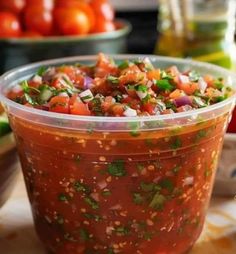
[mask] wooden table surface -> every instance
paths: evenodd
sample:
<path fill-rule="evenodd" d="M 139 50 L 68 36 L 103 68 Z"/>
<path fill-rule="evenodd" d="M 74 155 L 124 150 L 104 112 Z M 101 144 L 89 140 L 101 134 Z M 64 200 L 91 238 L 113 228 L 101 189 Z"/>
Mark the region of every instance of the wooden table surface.
<path fill-rule="evenodd" d="M 22 176 L 21 176 L 10 199 L 0 211 L 0 254 L 45 254 L 45 252 L 35 233 L 31 214 Z M 191 254 L 236 254 L 236 198 L 213 198 L 211 202 L 203 232 L 200 238 L 191 252 Z"/>

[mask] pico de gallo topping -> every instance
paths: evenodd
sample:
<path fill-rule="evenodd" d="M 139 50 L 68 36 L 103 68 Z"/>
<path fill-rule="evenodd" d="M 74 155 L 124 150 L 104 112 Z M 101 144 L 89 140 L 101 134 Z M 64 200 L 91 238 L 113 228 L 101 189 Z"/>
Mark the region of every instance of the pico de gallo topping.
<path fill-rule="evenodd" d="M 52 112 L 76 115 L 95 116 L 118 116 L 126 117 L 145 116 L 171 114 L 202 108 L 222 101 L 232 95 L 232 89 L 228 86 L 223 78 L 209 75 L 202 76 L 196 70 L 189 70 L 182 72 L 175 66 L 164 69 L 156 68 L 147 57 L 134 60 L 117 62 L 100 52 L 96 63 L 90 66 L 78 64 L 72 65 L 65 65 L 54 67 L 41 68 L 28 80 L 24 80 L 10 90 L 8 94 L 9 98 L 21 104 L 31 107 Z"/>

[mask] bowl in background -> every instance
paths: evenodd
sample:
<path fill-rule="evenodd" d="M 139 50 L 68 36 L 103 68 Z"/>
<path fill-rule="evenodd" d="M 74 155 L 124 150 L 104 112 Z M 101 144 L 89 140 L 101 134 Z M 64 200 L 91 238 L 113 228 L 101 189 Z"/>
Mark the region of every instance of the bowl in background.
<path fill-rule="evenodd" d="M 4 39 L 0 39 L 0 56 L 1 60 L 0 65 L 0 74 L 10 69 L 29 63 L 37 61 L 68 56 L 81 55 L 96 54 L 100 52 L 115 54 L 127 53 L 127 44 L 126 40 L 127 36 L 131 30 L 131 25 L 128 21 L 120 20 L 115 21 L 116 31 L 95 34 L 91 34 L 83 36 L 60 36 L 36 38 Z"/>
<path fill-rule="evenodd" d="M 19 164 L 15 141 L 14 137 L 12 133 L 10 133 L 0 138 L 0 207 L 2 207 L 9 197 L 14 187 L 20 172 L 20 164 Z"/>

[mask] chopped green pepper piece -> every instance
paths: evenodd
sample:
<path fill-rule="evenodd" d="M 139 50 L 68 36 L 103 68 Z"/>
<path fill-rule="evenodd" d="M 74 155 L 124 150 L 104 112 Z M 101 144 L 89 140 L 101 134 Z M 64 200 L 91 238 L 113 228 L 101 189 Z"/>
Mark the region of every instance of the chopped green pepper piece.
<path fill-rule="evenodd" d="M 97 222 L 101 220 L 102 219 L 101 216 L 94 214 L 85 213 L 83 214 L 86 218 L 91 219 L 93 219 Z"/>
<path fill-rule="evenodd" d="M 156 210 L 162 210 L 165 202 L 166 200 L 165 196 L 161 195 L 163 194 L 157 193 L 156 193 L 153 198 L 149 205 L 152 208 Z"/>
<path fill-rule="evenodd" d="M 177 137 L 177 139 L 176 137 L 171 145 L 171 149 L 175 149 L 175 150 L 181 147 L 182 147 L 182 143 L 180 138 Z"/>
<path fill-rule="evenodd" d="M 122 70 L 128 68 L 129 66 L 129 61 L 126 60 L 126 61 L 121 62 L 118 66 L 118 68 Z"/>
<path fill-rule="evenodd" d="M 135 89 L 136 91 L 145 92 L 149 89 L 148 88 L 146 85 L 139 85 L 135 86 Z"/>
<path fill-rule="evenodd" d="M 106 197 L 106 196 L 110 196 L 111 195 L 111 191 L 104 191 L 103 190 L 102 195 Z"/>
<path fill-rule="evenodd" d="M 173 183 L 170 179 L 166 178 L 166 179 L 161 180 L 159 183 L 162 188 L 166 189 L 170 192 L 173 192 L 174 188 L 174 184 Z"/>
<path fill-rule="evenodd" d="M 119 160 L 112 162 L 108 167 L 108 173 L 113 176 L 119 177 L 127 175 L 126 174 L 126 172 L 124 166 L 124 161 L 120 160 Z"/>
<path fill-rule="evenodd" d="M 92 192 L 91 191 L 90 188 L 86 185 L 80 182 L 75 182 L 74 185 L 75 190 L 78 192 L 83 192 L 88 194 Z"/>
<path fill-rule="evenodd" d="M 94 210 L 99 208 L 99 205 L 93 198 L 89 197 L 85 197 L 84 200 L 93 210 L 94 208 Z"/>
<path fill-rule="evenodd" d="M 161 80 L 155 80 L 155 85 L 161 90 L 166 91 L 170 91 L 174 89 L 174 87 L 167 79 L 163 79 Z"/>
<path fill-rule="evenodd" d="M 144 199 L 140 193 L 133 193 L 133 202 L 138 205 L 143 204 L 144 200 Z"/>
<path fill-rule="evenodd" d="M 123 236 L 128 235 L 130 231 L 127 227 L 123 226 L 118 226 L 120 227 L 116 227 L 114 231 L 115 231 L 117 235 Z"/>
<path fill-rule="evenodd" d="M 154 190 L 155 184 L 153 183 L 149 183 L 141 182 L 141 186 L 140 184 L 142 190 L 146 192 L 149 192 Z"/>
<path fill-rule="evenodd" d="M 107 81 L 112 84 L 116 84 L 115 85 L 119 84 L 119 78 L 118 78 L 114 76 L 110 75 L 107 77 Z"/>
<path fill-rule="evenodd" d="M 82 228 L 80 230 L 80 240 L 85 241 L 91 240 L 90 239 L 90 237 L 88 231 Z"/>
<path fill-rule="evenodd" d="M 69 198 L 66 194 L 61 193 L 61 195 L 60 193 L 58 197 L 59 201 L 65 201 L 63 202 L 68 201 L 70 200 L 70 196 Z"/>

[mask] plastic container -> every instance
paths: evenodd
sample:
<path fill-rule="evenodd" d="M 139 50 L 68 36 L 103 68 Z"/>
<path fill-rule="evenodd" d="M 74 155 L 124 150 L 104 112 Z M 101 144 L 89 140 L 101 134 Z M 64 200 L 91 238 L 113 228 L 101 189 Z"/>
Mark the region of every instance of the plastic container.
<path fill-rule="evenodd" d="M 235 103 L 235 96 L 215 105 L 189 112 L 151 117 L 82 117 L 52 113 L 25 107 L 5 98 L 4 95 L 9 88 L 21 80 L 29 77 L 41 66 L 57 65 L 80 62 L 89 63 L 94 62 L 95 56 L 59 59 L 30 65 L 11 71 L 1 77 L 1 98 L 6 106 L 12 128 L 15 134 L 23 171 L 34 218 L 37 234 L 48 251 L 59 254 L 74 253 L 97 253 L 101 254 L 122 253 L 157 254 L 184 253 L 191 248 L 201 233 L 212 190 L 219 155 L 221 151 L 224 134 Z M 190 68 L 204 73 L 222 77 L 235 84 L 236 76 L 219 67 L 201 63 L 162 57 L 149 56 L 154 64 L 162 68 L 176 64 L 182 71 Z M 139 56 L 115 56 L 115 60 L 126 59 L 135 59 Z"/>

